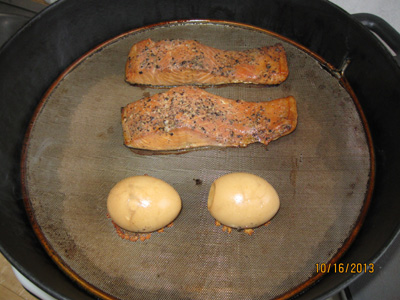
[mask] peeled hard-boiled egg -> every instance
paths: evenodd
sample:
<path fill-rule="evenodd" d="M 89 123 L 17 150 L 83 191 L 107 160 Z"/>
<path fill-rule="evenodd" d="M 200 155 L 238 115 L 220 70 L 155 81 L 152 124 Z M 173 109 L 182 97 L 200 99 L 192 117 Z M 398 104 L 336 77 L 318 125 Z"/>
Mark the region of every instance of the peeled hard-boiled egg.
<path fill-rule="evenodd" d="M 110 217 L 117 225 L 126 230 L 139 233 L 152 232 L 162 228 L 171 223 L 178 215 L 182 206 L 180 197 L 177 191 L 171 185 L 160 179 L 145 175 L 143 176 L 135 176 L 124 179 L 117 183 L 111 190 L 108 196 L 107 203 L 107 207 Z"/>
<path fill-rule="evenodd" d="M 266 223 L 276 214 L 280 206 L 279 196 L 273 186 L 264 179 L 256 175 L 242 172 L 232 173 L 222 176 L 214 181 L 210 189 L 208 200 L 208 210 L 215 219 L 224 225 L 239 229 L 254 228 Z"/>

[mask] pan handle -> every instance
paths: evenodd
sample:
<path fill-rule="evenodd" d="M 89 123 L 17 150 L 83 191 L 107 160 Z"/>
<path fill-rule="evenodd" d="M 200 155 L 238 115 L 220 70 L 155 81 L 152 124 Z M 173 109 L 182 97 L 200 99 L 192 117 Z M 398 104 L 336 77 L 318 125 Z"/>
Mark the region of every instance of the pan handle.
<path fill-rule="evenodd" d="M 367 13 L 357 13 L 352 16 L 360 22 L 370 30 L 377 34 L 395 54 L 394 58 L 400 67 L 400 34 L 390 25 L 386 21 L 379 17 L 375 15 Z"/>

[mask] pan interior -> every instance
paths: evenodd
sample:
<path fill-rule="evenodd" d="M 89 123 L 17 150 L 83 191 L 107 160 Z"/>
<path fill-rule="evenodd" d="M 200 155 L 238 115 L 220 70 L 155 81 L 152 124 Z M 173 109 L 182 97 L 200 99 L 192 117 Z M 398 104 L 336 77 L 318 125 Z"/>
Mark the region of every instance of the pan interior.
<path fill-rule="evenodd" d="M 370 154 L 363 125 L 353 100 L 339 82 L 320 66 L 319 62 L 295 46 L 264 31 L 244 26 L 215 22 L 187 22 L 163 25 L 141 29 L 115 39 L 88 55 L 61 78 L 49 93 L 36 117 L 29 136 L 25 166 L 27 201 L 41 241 L 54 252 L 62 268 L 70 270 L 73 277 L 97 294 L 125 299 L 268 299 L 283 295 L 307 281 L 315 275 L 317 263 L 325 263 L 334 258 L 352 232 L 364 205 L 370 172 Z M 223 49 L 241 50 L 282 42 L 287 52 L 290 74 L 287 81 L 278 86 L 266 87 L 240 85 L 206 88 L 210 92 L 229 98 L 253 101 L 266 101 L 291 95 L 296 97 L 299 117 L 297 129 L 291 134 L 273 142 L 266 148 L 258 143 L 242 149 L 207 150 L 175 155 L 150 156 L 134 154 L 124 146 L 120 121 L 120 108 L 133 101 L 166 90 L 157 88 L 131 86 L 124 81 L 124 68 L 130 46 L 146 38 L 157 40 L 168 38 L 194 39 L 208 45 Z M 176 188 L 183 200 L 183 209 L 173 226 L 143 242 L 131 242 L 120 238 L 107 215 L 106 201 L 109 190 L 124 177 L 147 174 L 164 180 Z M 249 172 L 265 178 L 276 188 L 281 200 L 281 208 L 270 224 L 256 229 L 253 236 L 234 231 L 229 234 L 217 227 L 207 209 L 207 199 L 210 186 L 215 179 L 225 174 L 238 171 Z"/>

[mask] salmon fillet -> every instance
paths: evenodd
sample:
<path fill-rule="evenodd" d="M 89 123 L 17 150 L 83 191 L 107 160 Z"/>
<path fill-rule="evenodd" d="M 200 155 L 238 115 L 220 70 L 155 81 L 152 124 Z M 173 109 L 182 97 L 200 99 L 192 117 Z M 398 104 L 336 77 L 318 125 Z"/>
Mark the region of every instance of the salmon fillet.
<path fill-rule="evenodd" d="M 242 51 L 227 51 L 210 47 L 193 40 L 164 40 L 157 42 L 147 39 L 133 45 L 130 51 L 126 65 L 126 81 L 133 84 L 161 86 L 196 85 L 217 85 L 235 83 L 246 83 L 270 85 L 280 84 L 287 79 L 288 69 L 285 50 L 281 44 Z"/>
<path fill-rule="evenodd" d="M 122 109 L 121 118 L 125 145 L 131 148 L 142 150 L 162 151 L 192 150 L 202 147 L 245 147 L 249 144 L 259 142 L 266 145 L 271 141 L 290 133 L 297 127 L 297 111 L 295 98 L 291 96 L 276 100 L 260 102 L 248 102 L 241 100 L 233 100 L 215 95 L 197 87 L 190 86 L 174 87 L 166 92 L 153 95 L 129 104 Z"/>

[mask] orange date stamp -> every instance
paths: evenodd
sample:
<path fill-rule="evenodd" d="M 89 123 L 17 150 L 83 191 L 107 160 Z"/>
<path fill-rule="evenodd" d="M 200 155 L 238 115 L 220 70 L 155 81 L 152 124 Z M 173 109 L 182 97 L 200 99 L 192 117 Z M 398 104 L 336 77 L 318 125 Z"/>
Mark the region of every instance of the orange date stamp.
<path fill-rule="evenodd" d="M 374 268 L 374 264 L 372 263 L 319 263 L 321 264 L 317 263 L 315 264 L 317 273 L 351 273 L 355 274 L 364 273 L 374 273 L 375 269 Z"/>

